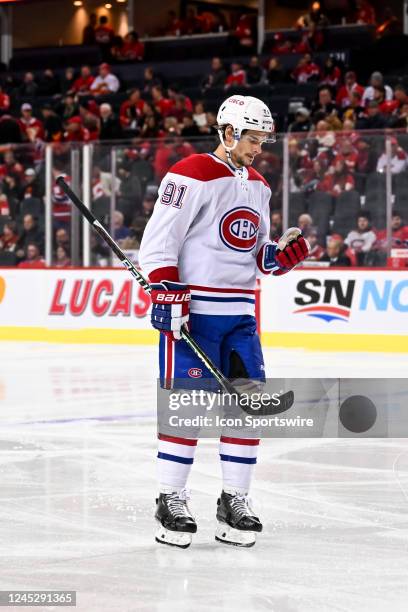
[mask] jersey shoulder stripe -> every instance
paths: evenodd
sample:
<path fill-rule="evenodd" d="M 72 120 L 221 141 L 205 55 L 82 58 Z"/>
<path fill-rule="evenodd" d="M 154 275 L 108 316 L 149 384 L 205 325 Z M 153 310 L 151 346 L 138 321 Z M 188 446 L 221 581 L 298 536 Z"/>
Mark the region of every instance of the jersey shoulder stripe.
<path fill-rule="evenodd" d="M 231 170 L 225 165 L 221 163 L 217 163 L 210 155 L 203 153 L 205 154 L 193 154 L 179 161 L 170 168 L 169 173 L 176 174 L 200 181 L 206 182 L 225 177 L 232 177 L 234 176 Z"/>
<path fill-rule="evenodd" d="M 270 187 L 268 183 L 264 177 L 256 170 L 252 167 L 248 167 L 248 179 L 251 180 L 255 180 L 260 181 L 269 189 L 271 188 Z"/>

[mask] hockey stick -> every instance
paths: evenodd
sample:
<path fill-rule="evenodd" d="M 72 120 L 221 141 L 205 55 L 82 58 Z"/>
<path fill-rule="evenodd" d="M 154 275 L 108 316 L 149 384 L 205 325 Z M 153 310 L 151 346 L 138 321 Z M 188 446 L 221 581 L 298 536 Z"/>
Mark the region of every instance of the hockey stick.
<path fill-rule="evenodd" d="M 276 400 L 271 399 L 270 403 L 265 403 L 261 409 L 255 409 L 245 405 L 247 401 L 234 386 L 222 373 L 195 341 L 187 329 L 183 328 L 181 333 L 182 338 L 191 349 L 199 358 L 215 378 L 226 393 L 237 397 L 237 402 L 244 411 L 249 414 L 255 416 L 272 415 L 281 413 L 287 410 L 293 405 L 294 399 L 294 395 L 291 390 L 279 396 L 279 404 L 275 405 Z M 148 282 L 127 257 L 107 231 L 80 199 L 71 189 L 62 176 L 56 178 L 56 182 L 94 229 L 108 245 L 122 263 L 132 275 L 147 294 L 151 294 L 151 288 Z"/>

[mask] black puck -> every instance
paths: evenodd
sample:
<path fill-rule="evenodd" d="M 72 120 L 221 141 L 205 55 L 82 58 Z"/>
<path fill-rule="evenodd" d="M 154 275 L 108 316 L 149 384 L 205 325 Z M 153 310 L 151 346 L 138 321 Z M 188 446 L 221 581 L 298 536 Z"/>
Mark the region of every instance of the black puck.
<path fill-rule="evenodd" d="M 376 421 L 377 415 L 377 410 L 375 405 L 367 396 L 355 395 L 349 397 L 340 405 L 339 418 L 344 428 L 353 433 L 362 433 L 367 431 L 373 426 Z"/>

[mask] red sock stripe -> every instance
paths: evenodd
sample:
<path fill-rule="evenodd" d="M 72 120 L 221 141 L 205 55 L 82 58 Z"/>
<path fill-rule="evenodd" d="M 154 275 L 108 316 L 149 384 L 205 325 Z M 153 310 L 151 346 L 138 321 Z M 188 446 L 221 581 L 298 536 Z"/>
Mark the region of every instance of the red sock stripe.
<path fill-rule="evenodd" d="M 161 440 L 177 444 L 185 445 L 190 446 L 196 446 L 198 441 L 194 439 L 188 439 L 169 436 L 162 434 L 158 433 L 158 439 Z"/>
<path fill-rule="evenodd" d="M 259 445 L 260 440 L 258 439 L 243 439 L 221 436 L 220 438 L 220 442 L 232 444 L 242 445 L 255 446 Z"/>

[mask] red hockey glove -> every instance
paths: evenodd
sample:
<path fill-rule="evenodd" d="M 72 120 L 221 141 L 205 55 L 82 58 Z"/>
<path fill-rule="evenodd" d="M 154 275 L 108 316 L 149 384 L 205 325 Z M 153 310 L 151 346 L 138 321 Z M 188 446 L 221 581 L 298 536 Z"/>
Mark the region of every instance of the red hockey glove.
<path fill-rule="evenodd" d="M 275 254 L 275 259 L 279 269 L 273 272 L 274 275 L 281 275 L 286 273 L 291 270 L 297 265 L 308 257 L 310 253 L 310 246 L 301 233 L 294 239 L 290 240 L 282 249 L 278 248 Z"/>

